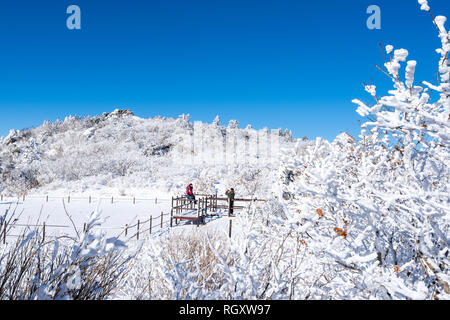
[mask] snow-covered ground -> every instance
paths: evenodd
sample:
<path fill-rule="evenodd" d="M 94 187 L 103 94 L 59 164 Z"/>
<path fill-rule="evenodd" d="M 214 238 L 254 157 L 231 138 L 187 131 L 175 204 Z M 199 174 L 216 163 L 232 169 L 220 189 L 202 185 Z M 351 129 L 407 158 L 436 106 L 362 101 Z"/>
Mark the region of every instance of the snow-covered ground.
<path fill-rule="evenodd" d="M 150 234 L 150 219 L 152 219 L 152 233 L 158 234 L 162 231 L 168 231 L 170 222 L 171 196 L 167 194 L 155 199 L 121 197 L 111 198 L 91 196 L 91 200 L 89 204 L 89 196 L 84 195 L 60 197 L 50 197 L 33 195 L 22 198 L 9 198 L 5 197 L 3 202 L 0 202 L 0 212 L 15 212 L 16 220 L 10 225 L 16 225 L 8 235 L 8 241 L 13 241 L 28 226 L 31 230 L 36 226 L 43 227 L 43 221 L 46 226 L 46 237 L 69 236 L 74 237 L 76 233 L 74 227 L 80 232 L 88 221 L 91 212 L 98 211 L 103 222 L 101 227 L 95 227 L 102 230 L 108 238 L 117 236 L 123 240 L 133 240 L 137 232 L 136 222 L 140 221 L 140 238 Z M 202 229 L 219 228 L 227 231 L 224 220 L 228 220 L 227 211 L 222 209 L 217 212 L 217 216 L 207 217 Z M 173 225 L 177 229 L 189 230 L 196 225 L 189 221 L 179 221 L 177 225 L 174 220 Z M 163 214 L 163 228 L 161 228 L 161 214 Z M 126 237 L 124 231 L 127 226 L 128 228 Z M 238 213 L 239 209 L 234 211 Z"/>
<path fill-rule="evenodd" d="M 87 222 L 91 212 L 97 210 L 101 213 L 101 217 L 105 220 L 102 226 L 108 236 L 119 235 L 126 225 L 134 225 L 138 220 L 142 221 L 147 220 L 151 217 L 158 217 L 162 212 L 165 214 L 170 213 L 170 199 L 160 199 L 156 205 L 154 200 L 136 200 L 133 205 L 133 198 L 119 198 L 113 199 L 113 204 L 111 199 L 92 197 L 89 204 L 89 197 L 71 197 L 69 202 L 68 198 L 49 198 L 47 203 L 45 196 L 39 197 L 36 196 L 23 199 L 10 199 L 0 203 L 0 210 L 4 212 L 6 209 L 15 210 L 19 217 L 15 223 L 21 225 L 27 224 L 32 225 L 46 223 L 47 227 L 46 233 L 49 235 L 53 234 L 57 235 L 67 233 L 73 235 L 74 231 L 71 219 L 78 230 L 83 230 L 83 224 Z M 159 225 L 155 222 L 157 230 Z M 165 218 L 167 223 L 167 215 Z"/>

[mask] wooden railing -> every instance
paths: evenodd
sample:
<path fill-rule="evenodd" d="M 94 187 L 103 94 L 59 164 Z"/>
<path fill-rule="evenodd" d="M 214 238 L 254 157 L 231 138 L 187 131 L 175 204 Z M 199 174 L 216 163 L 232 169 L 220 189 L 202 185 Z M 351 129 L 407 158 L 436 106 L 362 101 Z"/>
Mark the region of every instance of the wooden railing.
<path fill-rule="evenodd" d="M 149 219 L 143 221 L 139 220 L 134 224 L 133 225 L 129 225 L 127 224 L 122 232 L 123 233 L 120 233 L 118 237 L 124 234 L 125 237 L 127 237 L 130 229 L 136 228 L 136 229 L 135 233 L 131 236 L 128 238 L 131 239 L 136 238 L 136 240 L 139 240 L 141 234 L 142 235 L 148 233 L 150 236 L 152 233 L 152 229 L 153 229 L 158 226 L 162 229 L 163 229 L 164 223 L 164 216 L 169 216 L 170 214 L 169 213 L 165 214 L 161 212 L 160 216 L 156 217 L 151 216 Z M 156 220 L 156 224 L 153 223 L 153 220 Z M 166 223 L 170 222 L 167 219 Z"/>
<path fill-rule="evenodd" d="M 152 234 L 153 231 L 158 228 L 161 230 L 164 226 L 168 226 L 169 220 L 164 218 L 171 214 L 161 212 L 161 215 L 155 217 L 151 216 L 145 220 L 138 219 L 137 222 L 131 225 L 127 224 L 121 227 L 95 227 L 95 229 L 110 230 L 120 230 L 122 231 L 115 237 L 118 238 L 122 236 L 127 240 L 134 239 L 139 240 L 140 236 L 146 234 Z M 43 223 L 28 224 L 18 223 L 14 221 L 0 221 L 0 241 L 5 245 L 7 237 L 18 237 L 22 236 L 18 234 L 17 235 L 9 234 L 9 232 L 15 228 L 22 227 L 39 228 L 42 232 L 42 242 L 44 242 L 48 236 L 48 228 L 55 228 L 60 229 L 62 228 L 71 229 L 75 228 L 76 232 L 86 232 L 86 223 L 81 226 L 59 225 Z"/>
<path fill-rule="evenodd" d="M 170 199 L 158 198 L 157 197 L 153 198 L 131 197 L 119 196 L 112 196 L 106 197 L 108 196 L 99 197 L 87 196 L 83 197 L 79 196 L 73 196 L 69 195 L 65 196 L 36 195 L 25 195 L 25 194 L 18 196 L 7 196 L 1 193 L 0 198 L 0 203 L 7 200 L 20 201 L 20 200 L 24 201 L 27 199 L 45 199 L 46 202 L 49 202 L 50 199 L 64 199 L 69 203 L 74 200 L 79 200 L 88 201 L 89 204 L 95 199 L 107 200 L 113 203 L 120 201 L 128 201 L 133 202 L 134 205 L 138 201 L 151 201 L 157 204 L 163 202 L 171 201 Z"/>
<path fill-rule="evenodd" d="M 217 211 L 217 203 L 216 196 L 208 195 L 203 197 L 199 197 L 195 200 L 188 199 L 186 196 L 182 196 L 172 197 L 171 219 L 170 226 L 173 227 L 173 219 L 178 225 L 178 220 L 187 220 L 194 221 L 198 226 L 202 223 L 204 223 L 204 219 L 209 213 Z M 183 214 L 183 212 L 190 212 L 193 214 L 189 215 Z"/>
<path fill-rule="evenodd" d="M 228 209 L 228 216 L 230 216 L 234 209 L 241 209 L 246 208 L 242 205 L 235 206 L 235 202 L 244 202 L 267 201 L 263 199 L 255 199 L 235 198 L 231 201 L 226 197 L 218 197 L 217 194 L 213 195 L 203 194 L 196 194 L 197 198 L 196 201 L 189 199 L 185 196 L 180 196 L 172 197 L 171 220 L 171 226 L 173 225 L 172 220 L 175 219 L 176 223 L 180 220 L 193 220 L 198 222 L 208 215 L 216 213 L 220 209 Z M 194 211 L 197 210 L 197 217 L 184 215 L 181 213 L 188 211 Z"/>
<path fill-rule="evenodd" d="M 142 221 L 140 219 L 135 223 L 131 225 L 126 224 L 124 227 L 97 227 L 100 229 L 113 229 L 122 230 L 117 237 L 123 236 L 128 239 L 135 239 L 139 240 L 140 236 L 147 233 L 152 235 L 152 231 L 158 227 L 163 230 L 164 224 L 168 224 L 168 226 L 173 227 L 173 219 L 178 225 L 178 220 L 190 220 L 196 222 L 198 226 L 205 223 L 205 216 L 211 216 L 216 215 L 219 209 L 228 209 L 228 217 L 232 217 L 231 213 L 236 209 L 243 209 L 245 206 L 237 206 L 233 204 L 236 202 L 244 202 L 267 201 L 263 199 L 253 199 L 235 198 L 232 202 L 226 197 L 219 197 L 216 195 L 199 194 L 195 202 L 189 199 L 185 196 L 172 197 L 172 199 L 138 199 L 141 200 L 154 200 L 156 205 L 161 200 L 167 200 L 171 201 L 171 209 L 170 213 L 162 213 L 156 217 L 151 216 L 147 219 Z M 16 227 L 35 227 L 42 228 L 42 237 L 44 242 L 46 235 L 46 228 L 74 228 L 74 226 L 58 225 L 46 224 L 45 222 L 41 224 L 20 224 L 15 221 L 0 221 L 0 240 L 4 245 L 6 242 L 6 237 L 15 235 L 8 235 L 8 231 Z M 85 198 L 68 196 L 66 197 L 52 197 L 55 198 L 67 198 L 68 203 L 72 199 L 93 201 L 91 196 Z M 183 215 L 183 212 L 190 212 L 194 214 L 190 215 Z M 170 220 L 163 221 L 165 216 L 170 216 Z M 84 233 L 86 230 L 86 222 L 82 227 Z M 44 199 L 48 202 L 50 196 L 46 195 Z M 0 200 L 3 201 L 6 197 L 2 194 Z M 114 203 L 114 197 L 111 197 L 111 203 Z M 135 205 L 137 198 L 132 198 Z M 131 231 L 135 232 L 130 237 L 129 235 Z M 231 237 L 231 219 L 230 221 L 230 235 Z M 21 198 L 25 201 L 25 195 Z M 19 238 L 19 235 L 14 236 Z M 80 226 L 77 227 L 81 230 Z"/>

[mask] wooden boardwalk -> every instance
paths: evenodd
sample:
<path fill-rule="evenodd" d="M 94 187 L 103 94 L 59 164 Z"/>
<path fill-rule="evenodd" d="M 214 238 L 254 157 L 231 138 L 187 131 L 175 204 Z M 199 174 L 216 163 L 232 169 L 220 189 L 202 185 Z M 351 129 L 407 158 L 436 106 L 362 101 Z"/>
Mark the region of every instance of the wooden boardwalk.
<path fill-rule="evenodd" d="M 219 197 L 217 195 L 207 195 L 199 194 L 195 202 L 189 199 L 184 195 L 182 196 L 172 197 L 172 202 L 170 226 L 173 227 L 173 219 L 177 225 L 179 220 L 184 220 L 191 221 L 198 226 L 205 223 L 205 217 L 217 215 L 219 209 L 228 209 L 228 216 L 232 216 L 233 210 L 240 210 L 246 207 L 242 205 L 235 206 L 235 202 L 243 202 L 266 201 L 261 199 L 250 199 L 236 198 L 232 201 L 229 201 L 227 197 Z"/>

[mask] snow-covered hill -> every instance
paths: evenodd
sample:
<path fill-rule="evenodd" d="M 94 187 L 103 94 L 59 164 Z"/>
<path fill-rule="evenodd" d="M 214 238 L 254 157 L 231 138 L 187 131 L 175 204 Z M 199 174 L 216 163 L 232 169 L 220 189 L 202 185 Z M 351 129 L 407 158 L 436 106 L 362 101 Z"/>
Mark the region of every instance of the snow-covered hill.
<path fill-rule="evenodd" d="M 0 192 L 11 195 L 63 191 L 67 193 L 81 193 L 94 190 L 115 195 L 129 195 L 150 190 L 171 193 L 181 192 L 187 183 L 193 182 L 197 192 L 215 192 L 219 184 L 224 188 L 232 185 L 240 189 L 241 195 L 260 195 L 269 190 L 246 183 L 246 180 L 256 181 L 255 176 L 264 176 L 266 181 L 277 168 L 280 148 L 291 146 L 295 142 L 289 130 L 253 130 L 250 125 L 243 129 L 238 128 L 238 122 L 233 120 L 226 126 L 220 125 L 218 116 L 212 123 L 191 122 L 188 116 L 182 115 L 178 119 L 159 117 L 146 119 L 138 117 L 128 110 L 115 110 L 114 112 L 92 117 L 67 117 L 64 121 L 46 122 L 39 127 L 23 130 L 11 130 L 9 135 L 0 139 Z"/>

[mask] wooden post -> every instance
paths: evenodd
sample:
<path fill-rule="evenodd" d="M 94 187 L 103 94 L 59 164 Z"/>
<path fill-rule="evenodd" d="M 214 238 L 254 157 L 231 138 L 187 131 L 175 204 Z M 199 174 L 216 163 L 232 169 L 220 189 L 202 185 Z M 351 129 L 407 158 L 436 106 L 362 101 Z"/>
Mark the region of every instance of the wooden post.
<path fill-rule="evenodd" d="M 197 208 L 197 227 L 199 227 L 200 213 L 201 199 L 201 197 L 198 201 L 199 204 Z"/>
<path fill-rule="evenodd" d="M 134 196 L 133 198 L 133 204 L 137 203 L 136 202 L 136 200 Z"/>
<path fill-rule="evenodd" d="M 150 217 L 150 218 L 149 222 L 150 220 L 149 224 L 150 222 L 149 232 L 151 235 L 152 231 L 152 221 L 153 219 L 151 215 Z"/>
<path fill-rule="evenodd" d="M 161 212 L 161 228 L 163 228 L 163 212 Z"/>
<path fill-rule="evenodd" d="M 125 229 L 125 238 L 127 236 L 128 226 L 128 224 L 126 224 Z"/>
<path fill-rule="evenodd" d="M 233 220 L 229 219 L 229 238 L 231 238 L 232 230 L 232 221 Z"/>
<path fill-rule="evenodd" d="M 140 225 L 140 220 L 138 220 L 137 225 L 137 240 L 139 240 Z"/>
<path fill-rule="evenodd" d="M 229 218 L 231 216 L 232 202 L 229 197 L 228 200 L 228 214 Z"/>
<path fill-rule="evenodd" d="M 48 202 L 48 194 L 46 197 L 46 202 Z"/>
<path fill-rule="evenodd" d="M 89 203 L 91 203 L 91 196 L 89 196 Z"/>
<path fill-rule="evenodd" d="M 25 194 L 23 194 L 23 201 L 25 201 Z"/>
<path fill-rule="evenodd" d="M 157 198 L 155 198 L 155 204 L 157 204 Z"/>
<path fill-rule="evenodd" d="M 43 222 L 43 234 L 42 243 L 44 243 L 45 239 L 45 225 L 46 227 L 45 222 Z"/>
<path fill-rule="evenodd" d="M 173 209 L 171 209 L 170 218 L 170 227 L 173 227 Z"/>
<path fill-rule="evenodd" d="M 86 233 L 86 223 L 84 223 L 83 226 L 83 233 Z"/>
<path fill-rule="evenodd" d="M 70 203 L 70 196 L 68 196 L 68 203 Z"/>
<path fill-rule="evenodd" d="M 206 203 L 207 201 L 206 197 L 202 199 L 202 202 L 200 216 L 200 221 L 203 225 L 204 213 L 205 215 Z"/>

